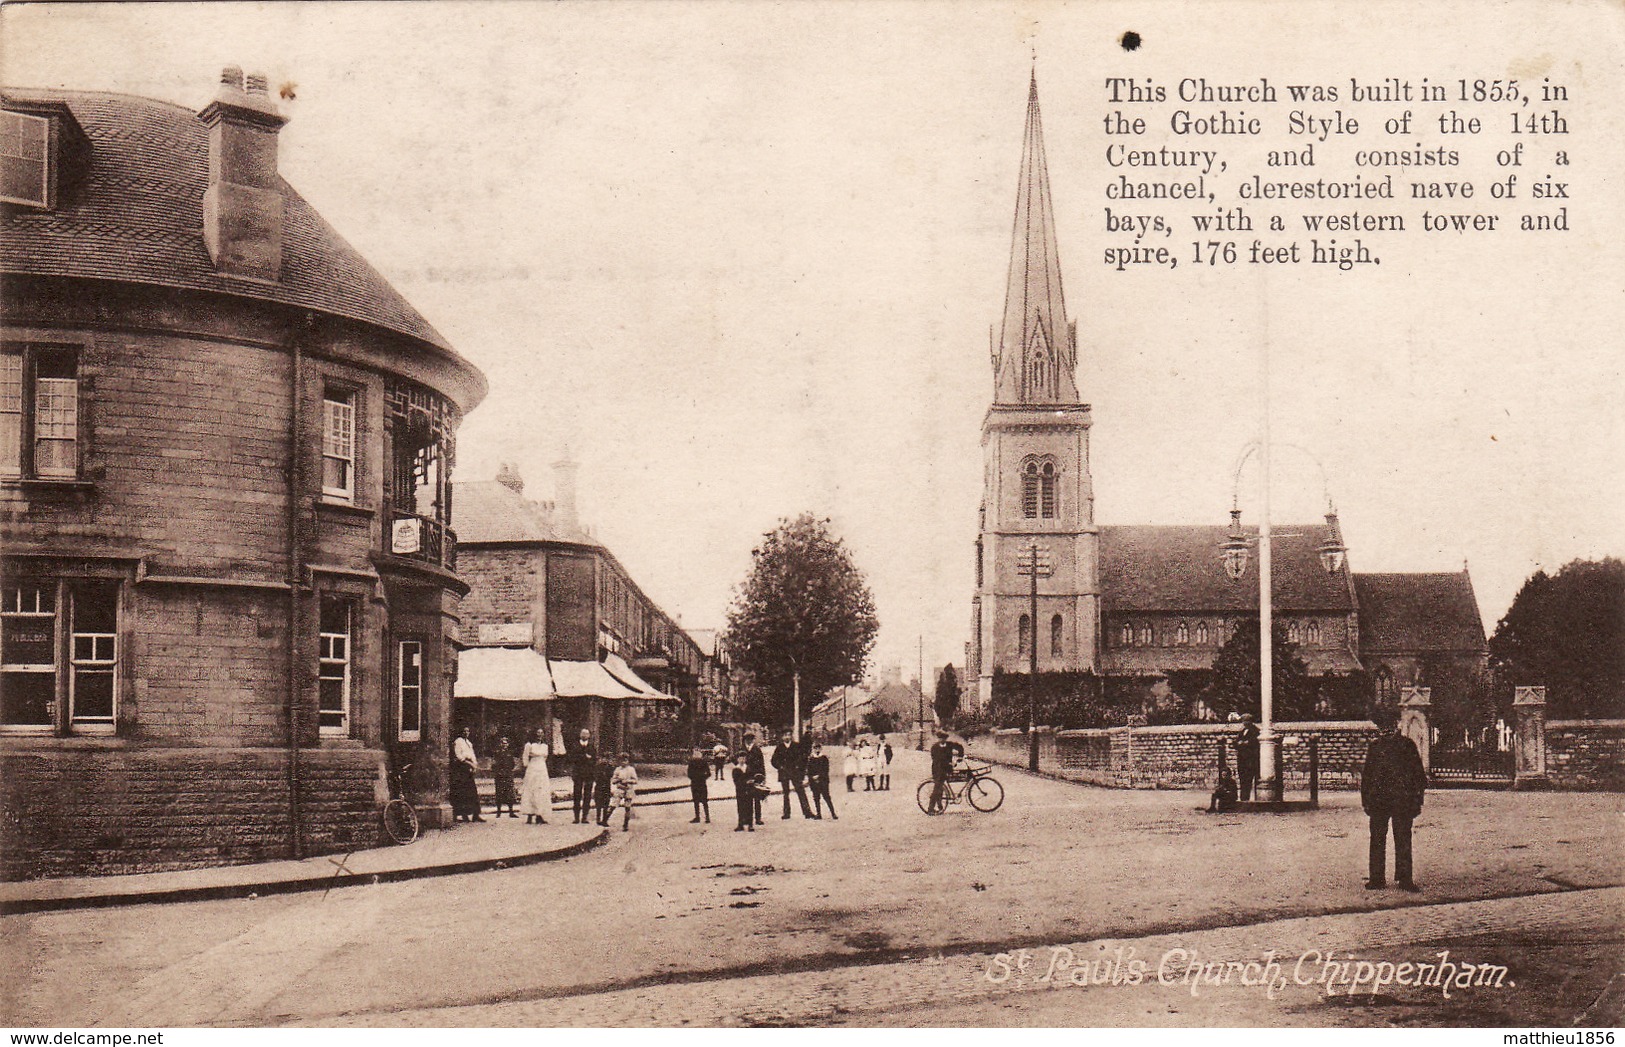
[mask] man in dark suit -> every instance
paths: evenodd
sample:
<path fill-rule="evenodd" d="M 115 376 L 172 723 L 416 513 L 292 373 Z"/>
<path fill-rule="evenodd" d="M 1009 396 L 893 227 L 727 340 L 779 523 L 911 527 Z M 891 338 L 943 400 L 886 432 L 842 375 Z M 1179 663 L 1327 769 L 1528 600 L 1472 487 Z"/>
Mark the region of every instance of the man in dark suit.
<path fill-rule="evenodd" d="M 790 796 L 793 789 L 799 801 L 803 817 L 809 819 L 816 817 L 808 803 L 804 784 L 810 741 L 805 743 L 792 740 L 791 732 L 786 731 L 781 734 L 780 744 L 776 747 L 771 762 L 777 773 L 783 796 L 783 809 L 782 820 L 791 818 Z"/>
<path fill-rule="evenodd" d="M 1412 822 L 1422 809 L 1427 776 L 1414 742 L 1399 733 L 1397 712 L 1383 708 L 1373 718 L 1382 732 L 1370 745 L 1363 769 L 1361 784 L 1362 807 L 1369 817 L 1370 833 L 1368 890 L 1385 888 L 1386 845 L 1390 822 L 1394 839 L 1394 877 L 1396 885 L 1406 891 L 1419 891 L 1412 878 Z"/>
<path fill-rule="evenodd" d="M 765 782 L 766 766 L 766 758 L 753 733 L 748 733 L 744 735 L 745 748 L 743 754 L 746 760 L 747 775 L 751 778 Z M 752 801 L 755 824 L 763 825 L 761 797 L 755 796 Z"/>
<path fill-rule="evenodd" d="M 1260 732 L 1251 713 L 1246 713 L 1241 716 L 1242 725 L 1234 744 L 1239 782 L 1238 794 L 1241 801 L 1251 800 L 1258 777 L 1260 766 Z"/>
<path fill-rule="evenodd" d="M 573 822 L 585 824 L 591 822 L 596 768 L 596 754 L 592 747 L 590 731 L 586 728 L 581 728 L 578 744 L 568 753 L 568 765 L 573 787 L 572 796 Z"/>

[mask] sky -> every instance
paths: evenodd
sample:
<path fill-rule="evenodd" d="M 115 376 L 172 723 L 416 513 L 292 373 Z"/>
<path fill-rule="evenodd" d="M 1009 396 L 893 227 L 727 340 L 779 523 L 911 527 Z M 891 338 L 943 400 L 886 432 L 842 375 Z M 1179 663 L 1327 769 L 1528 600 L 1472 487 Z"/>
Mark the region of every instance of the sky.
<path fill-rule="evenodd" d="M 987 329 L 1001 317 L 1028 80 L 1035 56 L 1068 312 L 1079 324 L 1079 389 L 1093 407 L 1092 466 L 1099 523 L 1225 523 L 1237 454 L 1259 428 L 1259 359 L 1268 346 L 1273 437 L 1311 452 L 1276 452 L 1275 525 L 1320 518 L 1324 473 L 1357 571 L 1456 571 L 1467 561 L 1488 631 L 1532 570 L 1625 551 L 1621 336 L 1625 321 L 1625 167 L 1617 141 L 1625 18 L 1617 5 L 1325 3 L 474 3 L 450 4 L 10 4 L 0 10 L 0 63 L 6 84 L 125 91 L 201 108 L 228 63 L 291 86 L 279 151 L 282 174 L 490 380 L 491 396 L 463 422 L 456 479 L 487 479 L 513 461 L 536 498 L 551 497 L 552 463 L 567 450 L 579 462 L 580 514 L 657 602 L 691 628 L 720 626 L 762 533 L 803 510 L 829 517 L 872 584 L 882 625 L 874 665 L 961 662 L 969 633 L 982 419 L 992 395 Z M 1568 233 L 1409 236 L 1377 266 L 1112 269 L 1103 265 L 1105 186 L 1104 80 L 1109 76 L 1241 83 L 1519 76 L 1569 85 Z M 1256 478 L 1243 474 L 1242 509 L 1256 518 Z M 1144 42 L 1131 54 L 1117 40 L 1131 28 Z M 1498 172 L 1475 153 L 1481 183 Z"/>

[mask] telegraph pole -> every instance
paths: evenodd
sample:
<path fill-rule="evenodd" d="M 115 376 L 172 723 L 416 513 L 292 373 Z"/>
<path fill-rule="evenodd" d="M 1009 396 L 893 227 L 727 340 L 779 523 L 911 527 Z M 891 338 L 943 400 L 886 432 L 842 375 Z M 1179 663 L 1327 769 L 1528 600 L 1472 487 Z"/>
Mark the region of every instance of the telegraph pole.
<path fill-rule="evenodd" d="M 918 643 L 919 643 L 917 655 L 918 660 L 917 693 L 918 708 L 917 713 L 916 729 L 918 733 L 917 751 L 923 751 L 925 733 L 923 724 L 924 720 L 923 711 L 924 702 L 923 697 L 924 680 L 923 671 L 923 635 L 920 635 Z"/>
<path fill-rule="evenodd" d="M 1035 541 L 1030 545 L 1029 556 L 1018 566 L 1018 572 L 1030 576 L 1030 606 L 1028 638 L 1029 648 L 1029 685 L 1028 754 L 1029 771 L 1037 772 L 1039 768 L 1039 751 L 1036 730 L 1036 700 L 1038 684 L 1038 579 L 1041 574 L 1047 576 L 1052 573 L 1052 566 L 1048 558 L 1049 551 L 1047 547 L 1041 546 Z"/>

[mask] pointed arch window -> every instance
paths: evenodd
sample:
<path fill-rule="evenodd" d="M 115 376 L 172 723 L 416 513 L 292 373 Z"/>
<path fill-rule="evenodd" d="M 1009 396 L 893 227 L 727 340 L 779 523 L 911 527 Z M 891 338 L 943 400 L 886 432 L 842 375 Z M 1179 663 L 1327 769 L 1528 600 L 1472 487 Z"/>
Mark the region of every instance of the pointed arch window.
<path fill-rule="evenodd" d="M 1052 658 L 1062 658 L 1064 653 L 1063 644 L 1064 620 L 1062 614 L 1056 614 L 1051 618 L 1050 629 L 1050 654 Z"/>
<path fill-rule="evenodd" d="M 1200 645 L 1205 645 L 1209 644 L 1210 640 L 1209 628 L 1206 622 L 1198 622 L 1196 629 L 1196 642 Z"/>
<path fill-rule="evenodd" d="M 1038 517 L 1039 511 L 1039 494 L 1040 480 L 1038 463 L 1034 460 L 1030 460 L 1025 463 L 1022 472 L 1022 482 L 1023 514 L 1025 518 L 1034 519 Z"/>
<path fill-rule="evenodd" d="M 1047 519 L 1053 519 L 1056 515 L 1056 468 L 1053 462 L 1046 461 L 1042 466 L 1040 473 L 1040 517 Z"/>
<path fill-rule="evenodd" d="M 1131 646 L 1133 642 L 1133 626 L 1127 622 L 1121 625 L 1119 632 L 1119 645 L 1124 647 Z"/>
<path fill-rule="evenodd" d="M 1031 649 L 1032 637 L 1032 620 L 1028 615 L 1022 614 L 1018 621 L 1018 637 L 1017 654 L 1025 654 Z"/>
<path fill-rule="evenodd" d="M 1139 630 L 1139 641 L 1142 646 L 1150 646 L 1153 642 L 1153 629 L 1151 623 L 1141 623 Z"/>
<path fill-rule="evenodd" d="M 1385 665 L 1379 668 L 1376 674 L 1376 696 L 1379 703 L 1391 704 L 1395 696 L 1395 682 L 1394 675 L 1391 669 Z"/>
<path fill-rule="evenodd" d="M 1177 627 L 1177 643 L 1181 645 L 1189 644 L 1190 640 L 1190 631 L 1187 623 L 1181 620 Z"/>
<path fill-rule="evenodd" d="M 1306 624 L 1305 637 L 1308 643 L 1317 645 L 1321 643 L 1321 633 L 1320 622 L 1317 620 L 1311 620 Z"/>

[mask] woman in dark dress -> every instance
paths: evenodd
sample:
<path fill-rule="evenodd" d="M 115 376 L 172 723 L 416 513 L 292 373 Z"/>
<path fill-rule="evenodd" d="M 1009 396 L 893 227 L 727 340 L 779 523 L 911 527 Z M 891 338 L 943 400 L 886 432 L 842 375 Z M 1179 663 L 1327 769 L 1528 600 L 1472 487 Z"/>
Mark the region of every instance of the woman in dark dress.
<path fill-rule="evenodd" d="M 449 797 L 455 819 L 462 821 L 484 821 L 480 814 L 480 804 L 475 775 L 476 754 L 471 741 L 471 728 L 464 727 L 453 743 L 452 757 L 449 769 Z"/>

